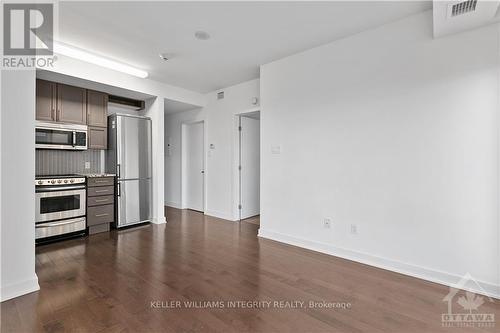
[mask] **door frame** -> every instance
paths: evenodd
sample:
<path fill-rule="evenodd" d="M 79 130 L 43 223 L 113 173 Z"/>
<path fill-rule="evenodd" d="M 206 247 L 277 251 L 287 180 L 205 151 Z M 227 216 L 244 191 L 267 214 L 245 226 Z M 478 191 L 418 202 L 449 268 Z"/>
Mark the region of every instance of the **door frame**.
<path fill-rule="evenodd" d="M 205 213 L 207 205 L 206 206 L 207 176 L 207 172 L 206 168 L 207 164 L 206 157 L 206 151 L 205 147 L 206 143 L 206 131 L 205 120 L 189 120 L 181 122 L 181 192 L 181 209 L 187 209 L 186 198 L 186 181 L 185 176 L 186 178 L 186 142 L 185 138 L 186 132 L 186 126 L 201 123 L 203 128 L 203 145 L 202 149 L 203 161 L 203 171 L 204 169 L 203 180 L 202 200 L 203 204 L 203 213 Z"/>
<path fill-rule="evenodd" d="M 261 110 L 260 106 L 253 108 L 235 113 L 233 119 L 233 168 L 232 166 L 233 173 L 233 177 L 232 185 L 233 191 L 232 195 L 233 199 L 233 220 L 239 222 L 241 221 L 241 212 L 239 208 L 241 197 L 241 176 L 239 168 L 240 160 L 241 156 L 240 137 L 240 133 L 239 129 L 241 117 L 253 113 L 260 112 L 261 119 L 260 120 L 260 129 L 262 129 L 262 116 Z M 260 157 L 261 155 L 260 164 L 260 170 L 262 170 L 262 130 L 260 132 Z M 260 184 L 259 190 L 261 192 L 262 184 L 262 172 L 259 180 Z M 259 198 L 261 198 L 261 193 L 259 194 Z"/>

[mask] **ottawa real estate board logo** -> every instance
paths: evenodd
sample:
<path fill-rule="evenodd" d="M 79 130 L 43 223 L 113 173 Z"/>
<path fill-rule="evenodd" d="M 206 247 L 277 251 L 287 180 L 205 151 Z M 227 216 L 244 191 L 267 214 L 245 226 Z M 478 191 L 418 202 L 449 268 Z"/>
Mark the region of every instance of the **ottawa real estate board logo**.
<path fill-rule="evenodd" d="M 51 67 L 54 61 L 53 52 L 54 16 L 53 3 L 3 3 L 3 41 L 2 69 L 27 69 L 37 67 Z"/>
<path fill-rule="evenodd" d="M 495 327 L 495 314 L 483 310 L 486 303 L 492 303 L 495 301 L 490 297 L 481 295 L 488 295 L 477 281 L 476 282 L 468 272 L 457 284 L 451 287 L 448 294 L 443 298 L 443 302 L 447 302 L 448 312 L 441 315 L 442 327 L 490 328 Z M 474 290 L 481 292 L 479 294 L 469 291 Z"/>

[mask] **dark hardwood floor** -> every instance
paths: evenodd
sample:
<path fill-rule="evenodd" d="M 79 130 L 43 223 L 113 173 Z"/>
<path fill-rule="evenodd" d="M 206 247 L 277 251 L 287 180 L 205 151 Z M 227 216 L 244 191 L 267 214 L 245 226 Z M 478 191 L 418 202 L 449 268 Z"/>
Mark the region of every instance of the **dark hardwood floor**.
<path fill-rule="evenodd" d="M 36 251 L 36 267 L 41 291 L 1 303 L 1 332 L 208 332 L 456 332 L 479 331 L 471 328 L 444 328 L 441 323 L 441 314 L 447 312 L 447 305 L 442 300 L 449 290 L 444 286 L 333 257 L 257 238 L 258 226 L 250 223 L 236 223 L 204 216 L 200 213 L 169 208 L 167 225 L 151 225 L 38 247 Z M 280 308 L 273 303 L 269 308 L 229 308 L 231 301 L 290 301 L 287 308 Z M 310 301 L 343 302 L 351 304 L 350 308 L 317 309 L 307 307 Z M 492 303 L 487 301 L 481 307 L 481 313 L 493 313 L 500 319 L 499 300 Z M 182 307 L 184 301 L 198 301 L 198 308 Z M 291 308 L 295 301 L 305 301 L 306 307 Z M 496 328 L 481 328 L 479 332 L 498 332 L 499 322 Z M 176 308 L 169 301 L 179 301 L 181 306 Z"/>
<path fill-rule="evenodd" d="M 257 215 L 255 216 L 241 220 L 242 222 L 251 223 L 257 225 L 257 226 L 260 225 L 260 215 Z"/>

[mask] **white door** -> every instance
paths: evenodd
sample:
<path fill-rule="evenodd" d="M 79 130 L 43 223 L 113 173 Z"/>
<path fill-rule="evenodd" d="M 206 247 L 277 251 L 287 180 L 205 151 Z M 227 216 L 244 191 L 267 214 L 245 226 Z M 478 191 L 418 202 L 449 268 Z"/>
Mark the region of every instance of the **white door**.
<path fill-rule="evenodd" d="M 243 219 L 250 217 L 255 216 L 260 214 L 260 120 L 242 116 L 241 118 L 240 163 L 241 167 L 240 194 L 241 214 L 240 218 Z"/>
<path fill-rule="evenodd" d="M 203 199 L 204 177 L 204 124 L 200 122 L 185 125 L 185 143 L 184 147 L 186 148 L 185 159 L 185 177 L 183 177 L 186 183 L 184 187 L 185 191 L 185 208 L 191 209 L 199 211 L 204 211 Z"/>

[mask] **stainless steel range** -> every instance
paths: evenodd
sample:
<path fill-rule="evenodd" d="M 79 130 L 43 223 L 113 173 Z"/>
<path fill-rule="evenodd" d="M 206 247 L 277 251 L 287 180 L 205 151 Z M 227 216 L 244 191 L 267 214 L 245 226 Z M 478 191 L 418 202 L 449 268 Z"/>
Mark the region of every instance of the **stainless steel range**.
<path fill-rule="evenodd" d="M 56 176 L 37 176 L 35 180 L 36 214 L 35 228 L 37 241 L 50 237 L 81 232 L 85 232 L 86 226 L 86 178 L 76 175 L 60 175 Z"/>

